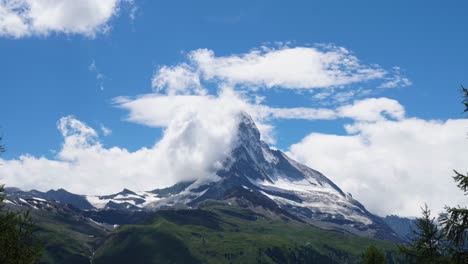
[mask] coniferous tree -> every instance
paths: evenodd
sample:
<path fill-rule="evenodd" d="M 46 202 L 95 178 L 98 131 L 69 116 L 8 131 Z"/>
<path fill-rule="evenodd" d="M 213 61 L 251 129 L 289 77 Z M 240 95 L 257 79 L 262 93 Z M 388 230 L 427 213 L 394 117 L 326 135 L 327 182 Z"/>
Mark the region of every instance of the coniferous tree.
<path fill-rule="evenodd" d="M 459 206 L 453 207 L 446 206 L 446 211 L 440 218 L 444 233 L 449 243 L 449 250 L 455 263 L 468 263 L 468 208 Z M 464 175 L 455 170 L 454 169 L 455 174 L 454 179 L 460 189 L 468 196 L 468 175 Z M 464 108 L 465 106 L 464 113 L 468 112 L 468 90 L 462 86 L 463 100 Z"/>
<path fill-rule="evenodd" d="M 29 214 L 29 212 L 22 213 L 6 210 L 4 204 L 3 204 L 5 197 L 3 185 L 0 185 L 0 263 L 5 264 L 33 264 L 39 262 L 41 249 L 33 233 L 35 227 Z M 0 145 L 0 153 L 5 151 L 4 145 Z"/>
<path fill-rule="evenodd" d="M 370 246 L 369 246 L 363 256 L 363 264 L 385 264 L 386 262 L 384 253 L 374 246 L 372 245 Z"/>
<path fill-rule="evenodd" d="M 404 254 L 410 263 L 432 264 L 449 263 L 447 258 L 444 253 L 444 249 L 442 240 L 443 236 L 437 225 L 434 217 L 431 217 L 431 210 L 425 205 L 422 209 L 422 216 L 415 220 L 415 228 L 412 229 L 413 237 L 410 243 L 406 245 L 402 245 L 399 247 L 400 251 Z"/>

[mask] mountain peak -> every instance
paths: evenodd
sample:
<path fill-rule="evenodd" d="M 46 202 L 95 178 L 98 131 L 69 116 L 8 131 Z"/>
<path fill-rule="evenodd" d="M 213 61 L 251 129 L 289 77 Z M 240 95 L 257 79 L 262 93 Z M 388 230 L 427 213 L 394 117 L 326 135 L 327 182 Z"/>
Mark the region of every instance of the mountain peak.
<path fill-rule="evenodd" d="M 238 126 L 238 133 L 239 141 L 260 141 L 260 133 L 255 123 L 249 114 L 243 111 L 238 114 L 239 123 Z"/>
<path fill-rule="evenodd" d="M 238 122 L 237 141 L 235 146 L 232 151 L 234 159 L 246 160 L 250 162 L 263 163 L 265 159 L 263 155 L 262 146 L 264 144 L 261 140 L 259 131 L 255 123 L 249 114 L 245 112 L 240 112 L 238 116 L 239 121 Z"/>

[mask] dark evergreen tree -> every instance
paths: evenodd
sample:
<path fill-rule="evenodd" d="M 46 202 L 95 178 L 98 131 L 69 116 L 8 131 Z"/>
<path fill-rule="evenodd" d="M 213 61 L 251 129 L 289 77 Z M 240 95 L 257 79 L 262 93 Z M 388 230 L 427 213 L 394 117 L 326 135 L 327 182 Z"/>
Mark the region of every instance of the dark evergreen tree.
<path fill-rule="evenodd" d="M 31 264 L 38 263 L 40 258 L 41 249 L 34 235 L 35 227 L 28 212 L 23 213 L 6 210 L 4 204 L 3 204 L 5 197 L 3 185 L 0 185 L 0 263 L 5 264 Z M 0 144 L 0 153 L 4 152 L 5 150 L 4 146 Z"/>
<path fill-rule="evenodd" d="M 384 253 L 374 246 L 372 245 L 370 246 L 369 246 L 363 256 L 363 264 L 385 264 L 386 262 Z"/>
<path fill-rule="evenodd" d="M 415 220 L 415 228 L 412 229 L 413 238 L 409 244 L 400 246 L 399 249 L 406 257 L 409 262 L 412 263 L 430 264 L 449 263 L 448 259 L 444 253 L 444 249 L 442 240 L 443 236 L 437 225 L 434 217 L 431 217 L 431 212 L 426 204 L 422 209 L 422 216 Z"/>
<path fill-rule="evenodd" d="M 443 231 L 449 243 L 449 251 L 453 259 L 457 263 L 468 263 L 468 233 L 468 208 L 459 206 L 453 207 L 446 206 L 446 212 L 441 215 L 440 219 L 443 229 Z M 455 170 L 454 169 L 455 174 L 454 179 L 460 189 L 467 195 L 468 193 L 468 175 L 464 175 Z M 468 90 L 462 86 L 463 100 L 464 108 L 465 106 L 464 113 L 468 112 Z"/>

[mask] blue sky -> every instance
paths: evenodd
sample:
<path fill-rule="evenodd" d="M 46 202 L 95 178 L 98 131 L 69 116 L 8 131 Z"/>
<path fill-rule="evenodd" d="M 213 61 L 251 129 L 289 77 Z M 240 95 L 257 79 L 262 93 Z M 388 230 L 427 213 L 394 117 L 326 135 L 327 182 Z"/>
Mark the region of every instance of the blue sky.
<path fill-rule="evenodd" d="M 285 88 L 278 84 L 271 88 L 242 89 L 251 100 L 255 96 L 264 96 L 263 105 L 278 108 L 292 108 L 335 109 L 367 98 L 384 98 L 393 100 L 404 109 L 406 119 L 416 118 L 422 122 L 456 120 L 463 118 L 459 85 L 467 82 L 468 63 L 466 16 L 468 4 L 464 1 L 388 1 L 384 3 L 374 1 L 231 1 L 107 1 L 114 4 L 112 14 L 88 28 L 75 27 L 73 21 L 61 26 L 51 25 L 45 26 L 29 25 L 28 31 L 15 31 L 3 22 L 0 5 L 0 86 L 1 91 L 0 118 L 1 132 L 8 151 L 1 157 L 13 161 L 23 154 L 55 160 L 65 141 L 57 127 L 59 119 L 71 115 L 100 133 L 99 140 L 105 148 L 118 147 L 133 152 L 145 147 L 150 148 L 161 139 L 166 125 L 155 127 L 144 121 L 128 118 L 134 110 L 123 106 L 114 99 L 124 95 L 129 100 L 156 92 L 158 87 L 152 87 L 152 81 L 161 68 L 194 63 L 189 57 L 191 53 L 203 48 L 213 51 L 215 59 L 236 56 L 240 58 L 264 46 L 277 51 L 302 47 L 314 49 L 322 45 L 346 48 L 365 67 L 384 70 L 388 78 L 405 77 L 406 83 L 401 82 L 391 88 L 377 88 L 389 80 L 382 78 L 345 83 L 324 100 L 313 96 L 328 89 L 334 85 L 310 89 Z M 356 125 L 360 119 L 346 115 L 332 120 L 287 118 L 271 118 L 257 121 L 270 125 L 274 139 L 271 143 L 310 165 L 329 173 L 331 178 L 355 192 L 367 190 L 336 176 L 344 173 L 335 170 L 333 166 L 319 166 L 327 163 L 299 149 L 301 142 L 305 149 L 309 147 L 305 138 L 312 133 L 323 135 L 351 136 L 343 125 Z M 221 74 L 211 80 L 205 80 L 202 84 L 210 95 L 216 96 L 218 88 L 223 82 Z M 451 166 L 463 166 L 459 163 L 446 163 L 439 171 L 447 170 L 446 175 L 434 175 L 432 186 L 439 182 L 439 177 L 449 177 Z M 340 91 L 360 91 L 341 102 L 334 100 Z M 383 213 L 403 211 L 408 215 L 417 205 L 408 208 L 396 205 Z M 317 148 L 329 154 L 328 158 L 340 164 L 333 153 L 341 149 L 338 145 L 333 151 L 324 147 Z M 456 126 L 462 132 L 460 142 L 464 142 L 463 131 L 468 125 L 461 123 Z M 102 125 L 112 131 L 107 137 L 101 130 Z M 429 199 L 428 195 L 418 194 L 418 202 Z M 423 134 L 427 131 L 408 128 L 411 133 Z M 408 176 L 418 172 L 416 168 L 403 173 Z M 363 200 L 371 202 L 374 197 L 361 195 Z M 393 116 L 390 120 L 396 121 L 403 119 Z M 460 198 L 456 196 L 451 201 L 458 202 Z M 441 126 L 441 131 L 447 131 L 447 127 Z"/>
<path fill-rule="evenodd" d="M 209 48 L 221 55 L 226 55 L 246 52 L 265 43 L 277 41 L 292 41 L 300 45 L 319 43 L 333 43 L 350 49 L 363 61 L 388 67 L 401 66 L 414 84 L 408 88 L 382 91 L 382 95 L 400 100 L 409 115 L 427 118 L 460 118 L 460 112 L 458 87 L 466 80 L 468 54 L 465 49 L 467 35 L 464 15 L 468 5 L 460 0 L 442 4 L 438 1 L 395 1 L 385 4 L 368 1 L 349 2 L 341 1 L 296 1 L 286 6 L 279 1 L 238 1 L 228 4 L 217 1 L 174 1 L 166 2 L 142 1 L 137 3 L 138 7 L 135 18 L 132 22 L 124 10 L 111 21 L 112 30 L 107 34 L 89 38 L 78 35 L 66 35 L 54 33 L 47 37 L 31 37 L 24 39 L 0 38 L 1 59 L 0 64 L 2 95 L 5 99 L 0 108 L 3 134 L 9 147 L 6 157 L 13 157 L 26 152 L 38 155 L 49 155 L 49 149 L 57 149 L 62 141 L 54 125 L 61 116 L 72 114 L 92 124 L 104 124 L 115 130 L 111 137 L 106 138 L 105 143 L 133 148 L 152 145 L 158 135 L 155 131 L 122 122 L 123 113 L 113 108 L 110 102 L 114 96 L 143 94 L 151 91 L 150 77 L 159 65 L 169 65 L 179 62 L 183 58 L 182 52 L 202 48 Z M 313 125 L 308 122 L 291 122 L 295 128 L 290 139 L 280 126 L 277 133 L 286 141 L 277 143 L 284 147 L 306 135 L 309 131 L 302 126 L 321 131 L 340 131 L 341 127 L 328 124 Z M 100 90 L 96 77 L 88 68 L 93 60 L 105 77 L 103 81 L 104 91 Z M 128 136 L 137 131 L 145 135 L 134 139 Z M 311 106 L 313 102 L 304 102 L 304 106 Z"/>

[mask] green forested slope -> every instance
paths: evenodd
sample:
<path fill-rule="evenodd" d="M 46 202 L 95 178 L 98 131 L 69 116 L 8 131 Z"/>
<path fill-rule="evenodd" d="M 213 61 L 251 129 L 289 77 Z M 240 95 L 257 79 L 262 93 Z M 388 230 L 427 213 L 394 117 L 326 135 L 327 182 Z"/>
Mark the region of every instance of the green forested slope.
<path fill-rule="evenodd" d="M 360 263 L 361 255 L 369 245 L 374 245 L 386 252 L 388 263 L 398 263 L 397 248 L 394 243 L 369 239 L 316 228 L 312 226 L 289 219 L 266 216 L 251 210 L 218 202 L 209 202 L 199 209 L 193 210 L 163 211 L 158 212 L 151 218 L 140 224 L 123 226 L 110 236 L 97 251 L 92 262 L 97 264 L 110 263 Z"/>

